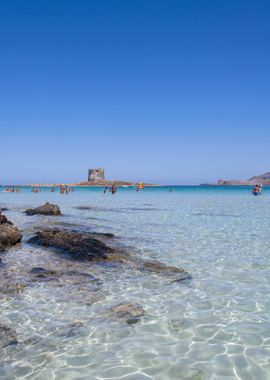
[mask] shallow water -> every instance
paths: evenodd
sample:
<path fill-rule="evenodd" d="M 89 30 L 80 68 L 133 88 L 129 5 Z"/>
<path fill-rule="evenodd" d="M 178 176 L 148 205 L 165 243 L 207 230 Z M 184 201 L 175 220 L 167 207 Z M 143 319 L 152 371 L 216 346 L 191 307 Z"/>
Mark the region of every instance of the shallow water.
<path fill-rule="evenodd" d="M 159 380 L 176 379 L 245 379 L 270 379 L 270 297 L 269 292 L 270 270 L 270 190 L 265 189 L 262 196 L 252 197 L 248 188 L 207 188 L 183 187 L 170 189 L 164 188 L 145 189 L 138 193 L 129 189 L 122 189 L 114 196 L 102 193 L 102 189 L 79 189 L 67 195 L 45 191 L 35 195 L 25 188 L 20 194 L 0 193 L 0 207 L 8 207 L 9 211 L 4 213 L 24 232 L 24 242 L 1 256 L 5 265 L 0 270 L 1 276 L 5 274 L 10 282 L 23 285 L 19 292 L 6 292 L 0 296 L 1 304 L 0 321 L 15 329 L 19 343 L 0 349 L 0 379 L 155 379 Z M 69 227 L 117 234 L 116 244 L 125 247 L 132 254 L 145 259 L 154 259 L 169 265 L 184 268 L 192 275 L 192 279 L 182 282 L 172 282 L 158 275 L 140 272 L 128 267 L 109 264 L 94 264 L 72 260 L 65 256 L 44 248 L 30 246 L 26 242 L 39 226 L 60 226 Z M 125 320 L 114 318 L 107 313 L 111 307 L 125 301 L 141 305 L 146 312 L 136 324 L 127 324 Z M 27 216 L 22 212 L 27 208 L 42 205 L 47 200 L 59 205 L 64 215 L 60 217 Z M 35 280 L 30 272 L 33 267 L 62 271 L 57 281 Z"/>

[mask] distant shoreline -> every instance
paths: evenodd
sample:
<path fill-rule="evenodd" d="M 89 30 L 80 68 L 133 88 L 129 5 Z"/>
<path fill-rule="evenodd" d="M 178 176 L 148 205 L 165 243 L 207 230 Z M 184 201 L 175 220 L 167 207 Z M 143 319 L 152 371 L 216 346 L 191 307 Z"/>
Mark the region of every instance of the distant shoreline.
<path fill-rule="evenodd" d="M 143 188 L 151 188 L 166 187 L 170 188 L 177 187 L 186 187 L 209 188 L 224 188 L 235 187 L 233 188 L 242 187 L 250 187 L 255 186 L 255 183 L 249 183 L 227 184 L 213 184 L 204 183 L 196 185 L 192 184 L 170 185 L 164 184 L 166 185 L 154 184 L 143 184 Z M 86 185 L 79 184 L 61 183 L 55 184 L 10 184 L 0 185 L 0 188 L 14 188 L 18 187 L 22 188 L 25 187 L 29 188 L 33 187 L 46 188 L 50 188 L 54 187 L 57 188 L 61 186 L 75 187 L 80 188 L 103 188 L 107 185 L 96 184 Z M 117 184 L 115 181 L 115 186 L 125 188 L 134 188 L 135 185 L 127 185 Z M 270 184 L 264 184 L 263 187 L 270 187 Z M 112 186 L 112 184 L 108 183 L 107 186 Z"/>
<path fill-rule="evenodd" d="M 0 187 L 58 187 L 62 186 L 75 187 L 100 187 L 111 186 L 113 185 L 121 187 L 122 186 L 126 187 L 130 187 L 139 186 L 140 182 L 133 183 L 121 181 L 115 181 L 107 180 L 109 181 L 99 182 L 95 182 L 91 183 L 87 182 L 77 183 L 49 183 L 51 184 L 45 183 L 46 184 L 41 183 L 23 184 L 12 184 L 0 185 Z M 158 187 L 162 185 L 156 184 L 142 183 L 144 188 L 145 187 Z M 169 185 L 163 185 L 166 186 L 171 186 Z"/>

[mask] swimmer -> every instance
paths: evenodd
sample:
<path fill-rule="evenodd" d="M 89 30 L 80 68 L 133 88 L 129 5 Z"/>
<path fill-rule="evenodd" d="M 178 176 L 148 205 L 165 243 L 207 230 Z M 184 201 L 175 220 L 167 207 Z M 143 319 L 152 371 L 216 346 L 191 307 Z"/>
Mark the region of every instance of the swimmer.
<path fill-rule="evenodd" d="M 117 192 L 117 188 L 114 184 L 111 189 L 112 195 L 113 195 Z"/>

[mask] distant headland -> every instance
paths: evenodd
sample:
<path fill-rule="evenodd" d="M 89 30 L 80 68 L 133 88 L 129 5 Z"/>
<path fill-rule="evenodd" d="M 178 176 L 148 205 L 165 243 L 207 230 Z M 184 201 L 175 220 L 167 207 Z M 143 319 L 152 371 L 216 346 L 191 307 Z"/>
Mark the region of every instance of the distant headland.
<path fill-rule="evenodd" d="M 254 176 L 249 179 L 245 180 L 231 180 L 219 179 L 217 183 L 213 184 L 201 184 L 201 186 L 237 186 L 241 186 L 245 185 L 250 186 L 257 184 L 266 185 L 270 185 L 270 172 L 266 172 L 266 173 L 259 175 Z"/>

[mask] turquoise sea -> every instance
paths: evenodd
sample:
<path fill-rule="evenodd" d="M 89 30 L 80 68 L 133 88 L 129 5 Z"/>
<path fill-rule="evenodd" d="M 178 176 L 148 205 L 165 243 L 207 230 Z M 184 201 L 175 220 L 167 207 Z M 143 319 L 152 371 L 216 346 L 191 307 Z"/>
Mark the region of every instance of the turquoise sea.
<path fill-rule="evenodd" d="M 0 192 L 0 206 L 10 209 L 3 213 L 22 230 L 24 235 L 22 244 L 0 255 L 4 264 L 0 267 L 1 285 L 0 324 L 4 324 L 16 332 L 18 343 L 0 348 L 0 379 L 35 379 L 39 380 L 62 379 L 115 379 L 138 380 L 146 379 L 169 380 L 207 380 L 222 379 L 262 380 L 270 378 L 270 189 L 265 188 L 261 196 L 253 197 L 249 187 L 171 187 L 147 188 L 139 192 L 121 187 L 115 196 L 104 194 L 102 188 L 76 188 L 75 192 L 65 195 L 45 189 L 36 195 L 24 187 L 19 194 Z M 185 269 L 192 277 L 182 282 L 172 282 L 163 276 L 141 272 L 113 264 L 104 265 L 72 260 L 46 248 L 30 246 L 26 241 L 43 225 L 103 232 L 113 232 L 117 237 L 115 243 L 139 258 L 157 260 L 165 264 Z M 126 302 L 140 305 L 145 311 L 137 323 L 129 324 L 124 320 L 111 317 L 108 313 L 111 307 Z M 26 216 L 24 210 L 41 205 L 46 201 L 58 204 L 64 215 L 60 217 Z M 60 272 L 57 280 L 33 280 L 30 274 L 33 267 L 40 267 Z M 6 283 L 18 284 L 19 292 L 4 290 Z"/>

